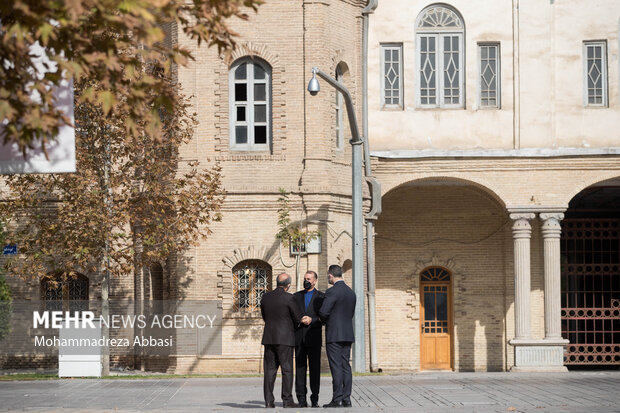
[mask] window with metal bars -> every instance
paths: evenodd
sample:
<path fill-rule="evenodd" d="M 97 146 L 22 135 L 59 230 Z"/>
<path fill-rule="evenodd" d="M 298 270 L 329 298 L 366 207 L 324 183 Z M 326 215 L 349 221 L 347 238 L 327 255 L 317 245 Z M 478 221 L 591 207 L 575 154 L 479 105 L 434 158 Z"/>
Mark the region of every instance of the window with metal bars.
<path fill-rule="evenodd" d="M 607 93 L 607 70 L 606 41 L 588 41 L 583 44 L 584 68 L 584 105 L 595 107 L 606 107 L 608 102 Z"/>
<path fill-rule="evenodd" d="M 266 292 L 271 290 L 272 269 L 270 265 L 260 260 L 247 260 L 239 263 L 232 269 L 233 297 L 233 310 L 238 311 L 253 312 L 259 310 L 262 297 Z"/>
<path fill-rule="evenodd" d="M 500 64 L 499 43 L 482 43 L 478 45 L 479 63 L 479 81 L 478 85 L 479 99 L 479 108 L 500 108 Z"/>
<path fill-rule="evenodd" d="M 89 279 L 85 276 L 81 274 L 70 275 L 62 273 L 52 273 L 42 278 L 40 282 L 41 300 L 44 305 L 44 310 L 49 311 L 85 311 L 89 309 Z"/>
<path fill-rule="evenodd" d="M 394 108 L 398 109 L 403 107 L 402 66 L 402 44 L 381 44 L 381 93 L 382 105 L 384 109 Z"/>
<path fill-rule="evenodd" d="M 562 286 L 562 336 L 570 341 L 565 352 L 565 365 L 620 365 L 620 220 L 616 218 L 567 218 L 562 223 L 561 256 Z"/>

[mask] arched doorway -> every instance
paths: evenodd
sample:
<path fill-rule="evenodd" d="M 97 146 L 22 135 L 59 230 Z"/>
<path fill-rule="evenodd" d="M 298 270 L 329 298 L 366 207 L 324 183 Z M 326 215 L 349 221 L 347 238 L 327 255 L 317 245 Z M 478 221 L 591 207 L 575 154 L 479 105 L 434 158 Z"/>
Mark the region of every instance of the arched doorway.
<path fill-rule="evenodd" d="M 562 224 L 561 252 L 562 296 L 562 336 L 570 341 L 565 354 L 565 365 L 572 369 L 585 368 L 620 368 L 620 181 L 616 180 L 588 187 L 572 199 Z"/>
<path fill-rule="evenodd" d="M 420 366 L 422 370 L 437 369 L 446 370 L 452 368 L 452 310 L 451 287 L 451 273 L 443 267 L 431 267 L 425 269 L 420 275 L 420 301 L 421 305 L 420 318 Z"/>
<path fill-rule="evenodd" d="M 503 369 L 510 349 L 506 346 L 505 314 L 509 312 L 514 275 L 508 264 L 512 258 L 512 242 L 511 223 L 504 204 L 494 192 L 473 182 L 450 178 L 434 178 L 408 182 L 392 189 L 383 196 L 383 211 L 376 224 L 375 249 L 376 286 L 377 348 L 382 369 L 387 370 L 453 369 L 461 371 L 495 371 Z M 436 280 L 431 274 L 421 276 L 426 269 L 441 268 L 448 271 L 450 277 Z M 438 314 L 436 303 L 448 297 L 447 307 L 441 308 L 441 319 L 436 318 Z M 434 300 L 433 314 L 427 314 L 428 305 L 425 300 Z M 443 345 L 440 358 L 434 355 L 438 345 Z M 426 332 L 426 321 L 433 323 Z M 450 319 L 443 319 L 446 311 Z"/>

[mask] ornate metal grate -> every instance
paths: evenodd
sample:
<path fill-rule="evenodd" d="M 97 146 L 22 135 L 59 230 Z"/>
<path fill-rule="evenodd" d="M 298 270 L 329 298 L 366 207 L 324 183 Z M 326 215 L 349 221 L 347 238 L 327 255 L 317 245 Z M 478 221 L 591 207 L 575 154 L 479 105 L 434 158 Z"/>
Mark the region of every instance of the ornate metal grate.
<path fill-rule="evenodd" d="M 236 311 L 246 311 L 250 312 L 259 310 L 261 298 L 267 291 L 271 290 L 272 269 L 266 262 L 255 260 L 246 260 L 236 265 L 233 269 L 233 275 L 232 279 L 233 285 L 233 309 Z"/>
<path fill-rule="evenodd" d="M 562 336 L 570 341 L 565 353 L 565 365 L 620 365 L 620 219 L 567 219 L 562 223 L 563 231 L 561 244 L 562 258 Z"/>
<path fill-rule="evenodd" d="M 44 278 L 41 282 L 41 297 L 45 304 L 45 310 L 52 311 L 83 311 L 89 309 L 88 294 L 89 282 L 88 278 L 80 274 L 73 276 L 68 276 L 64 274 L 50 275 Z"/>

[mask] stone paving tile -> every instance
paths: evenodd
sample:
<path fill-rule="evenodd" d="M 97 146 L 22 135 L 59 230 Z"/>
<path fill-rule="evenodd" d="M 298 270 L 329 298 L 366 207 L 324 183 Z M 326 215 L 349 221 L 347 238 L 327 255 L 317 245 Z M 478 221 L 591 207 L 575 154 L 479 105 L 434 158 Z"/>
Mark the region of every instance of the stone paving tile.
<path fill-rule="evenodd" d="M 352 396 L 353 408 L 336 410 L 343 412 L 458 412 L 493 413 L 497 412 L 538 413 L 601 413 L 620 412 L 620 372 L 599 373 L 532 374 L 512 373 L 442 373 L 384 376 L 355 376 Z M 84 412 L 142 412 L 147 411 L 168 412 L 237 411 L 275 411 L 263 408 L 262 378 L 238 378 L 196 379 L 154 379 L 108 380 L 79 379 L 42 381 L 0 382 L 0 411 L 15 410 L 37 412 L 79 411 Z M 331 400 L 331 382 L 328 376 L 321 380 L 321 404 Z M 276 381 L 276 400 L 279 400 L 280 382 Z M 281 402 L 277 402 L 277 411 L 282 411 Z"/>

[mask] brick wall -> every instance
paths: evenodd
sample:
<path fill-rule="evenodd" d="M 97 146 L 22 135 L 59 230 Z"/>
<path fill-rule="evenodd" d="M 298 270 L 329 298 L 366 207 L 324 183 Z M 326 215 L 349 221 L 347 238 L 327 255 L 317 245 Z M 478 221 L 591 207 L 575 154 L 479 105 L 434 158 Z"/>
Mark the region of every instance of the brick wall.
<path fill-rule="evenodd" d="M 486 193 L 474 186 L 445 184 L 402 187 L 391 192 L 384 197 L 383 212 L 377 223 L 376 248 L 377 300 L 377 341 L 380 367 L 386 370 L 418 370 L 420 366 L 420 273 L 427 267 L 435 265 L 448 269 L 452 273 L 453 351 L 453 366 L 458 371 L 492 371 L 506 369 L 507 349 L 505 345 L 507 337 L 506 317 L 512 304 L 512 253 L 511 222 L 503 207 Z M 539 288 L 541 275 L 537 270 L 532 272 L 532 289 Z M 542 263 L 533 261 L 533 268 L 538 269 Z M 534 329 L 538 335 L 540 323 L 536 321 Z M 535 307 L 538 301 L 536 294 L 531 300 Z"/>

